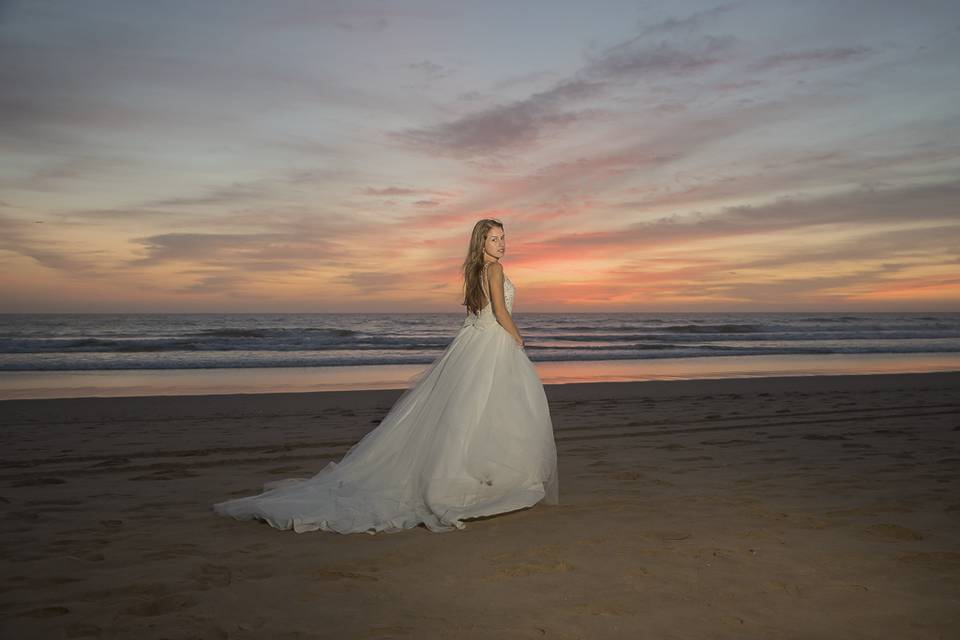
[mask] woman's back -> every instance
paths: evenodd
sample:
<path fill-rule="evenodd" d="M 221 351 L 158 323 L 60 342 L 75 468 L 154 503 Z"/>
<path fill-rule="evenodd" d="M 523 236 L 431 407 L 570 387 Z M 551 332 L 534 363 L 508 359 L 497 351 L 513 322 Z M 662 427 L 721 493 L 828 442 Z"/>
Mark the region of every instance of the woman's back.
<path fill-rule="evenodd" d="M 492 312 L 492 306 L 489 291 L 489 267 L 491 263 L 489 262 L 484 264 L 481 279 L 481 285 L 484 294 L 485 304 L 481 312 L 486 311 Z M 515 296 L 515 287 L 504 272 L 503 277 L 503 289 L 504 299 L 507 311 L 512 314 L 513 304 Z"/>

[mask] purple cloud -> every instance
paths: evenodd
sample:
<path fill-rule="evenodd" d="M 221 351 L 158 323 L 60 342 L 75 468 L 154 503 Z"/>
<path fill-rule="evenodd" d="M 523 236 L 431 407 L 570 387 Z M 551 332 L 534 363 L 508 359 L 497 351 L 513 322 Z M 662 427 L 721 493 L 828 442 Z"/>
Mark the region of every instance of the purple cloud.
<path fill-rule="evenodd" d="M 799 70 L 806 70 L 814 67 L 827 66 L 838 63 L 843 63 L 864 57 L 871 53 L 871 50 L 865 47 L 842 47 L 827 49 L 818 49 L 777 54 L 763 58 L 750 66 L 749 71 L 767 71 L 784 68 L 793 68 Z"/>

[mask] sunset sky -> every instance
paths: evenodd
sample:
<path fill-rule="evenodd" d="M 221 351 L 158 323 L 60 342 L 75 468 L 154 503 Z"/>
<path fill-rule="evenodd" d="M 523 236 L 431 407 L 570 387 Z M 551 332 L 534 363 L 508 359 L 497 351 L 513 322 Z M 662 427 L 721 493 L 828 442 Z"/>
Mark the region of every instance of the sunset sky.
<path fill-rule="evenodd" d="M 960 2 L 888 1 L 455 2 L 45 1 L 0 2 L 0 312 L 202 312 L 463 311 L 459 270 L 476 219 L 495 216 L 506 223 L 505 271 L 518 288 L 514 311 L 589 311 L 960 310 Z"/>

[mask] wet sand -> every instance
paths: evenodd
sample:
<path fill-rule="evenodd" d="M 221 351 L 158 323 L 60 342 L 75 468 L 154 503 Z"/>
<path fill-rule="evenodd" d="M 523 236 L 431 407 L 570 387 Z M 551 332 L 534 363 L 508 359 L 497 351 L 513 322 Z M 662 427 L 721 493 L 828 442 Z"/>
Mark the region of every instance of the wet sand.
<path fill-rule="evenodd" d="M 268 480 L 316 472 L 377 424 L 402 390 L 277 394 L 16 400 L 0 402 L 3 594 L 0 598 L 0 633 L 9 638 L 896 638 L 960 638 L 960 372 L 547 385 L 559 453 L 561 503 L 468 521 L 465 530 L 438 534 L 420 527 L 395 534 L 296 533 L 215 516 L 211 503 L 257 491 Z"/>

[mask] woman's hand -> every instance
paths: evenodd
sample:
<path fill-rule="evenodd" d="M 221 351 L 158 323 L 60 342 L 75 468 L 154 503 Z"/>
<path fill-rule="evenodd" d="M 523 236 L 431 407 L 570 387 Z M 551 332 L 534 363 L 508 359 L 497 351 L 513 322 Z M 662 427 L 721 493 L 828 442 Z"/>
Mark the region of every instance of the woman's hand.
<path fill-rule="evenodd" d="M 520 337 L 514 337 L 515 340 L 519 348 L 524 348 L 524 340 Z"/>

